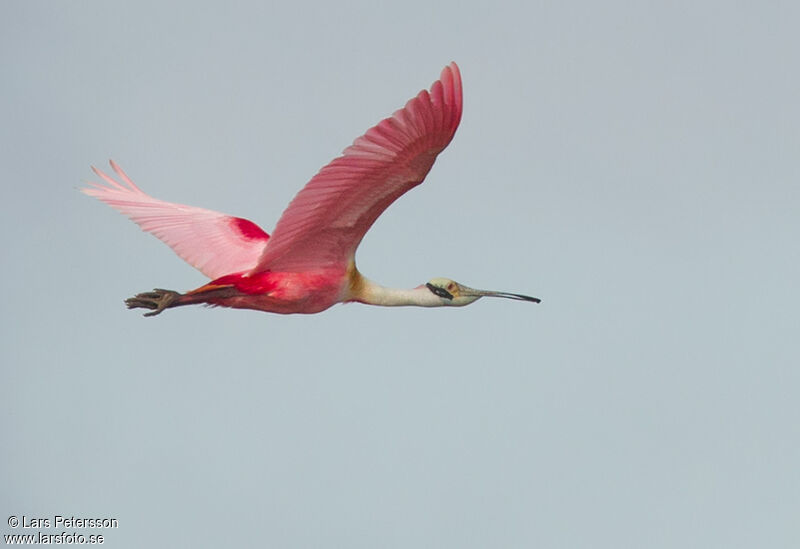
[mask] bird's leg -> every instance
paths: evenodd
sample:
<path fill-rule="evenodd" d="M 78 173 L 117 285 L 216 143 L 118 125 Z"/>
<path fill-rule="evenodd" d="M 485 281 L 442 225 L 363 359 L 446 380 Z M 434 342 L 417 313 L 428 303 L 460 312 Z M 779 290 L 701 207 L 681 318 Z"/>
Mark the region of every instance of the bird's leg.
<path fill-rule="evenodd" d="M 144 316 L 154 316 L 160 313 L 167 308 L 189 303 L 181 302 L 180 298 L 185 295 L 174 291 L 162 289 L 155 289 L 151 292 L 140 293 L 133 297 L 126 299 L 125 303 L 129 309 L 138 308 L 150 309 L 152 312 L 145 313 Z"/>
<path fill-rule="evenodd" d="M 224 300 L 238 295 L 236 288 L 231 285 L 223 285 L 207 284 L 183 294 L 179 292 L 157 288 L 150 292 L 141 293 L 124 301 L 129 309 L 138 308 L 151 309 L 144 316 L 154 316 L 161 313 L 165 309 L 179 306 L 204 303 L 214 305 L 225 305 Z"/>

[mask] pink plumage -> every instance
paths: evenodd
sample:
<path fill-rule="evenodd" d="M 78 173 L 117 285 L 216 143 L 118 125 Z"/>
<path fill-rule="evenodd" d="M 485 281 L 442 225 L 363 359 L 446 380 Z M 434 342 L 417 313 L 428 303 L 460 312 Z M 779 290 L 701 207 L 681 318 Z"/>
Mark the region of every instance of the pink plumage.
<path fill-rule="evenodd" d="M 263 252 L 269 237 L 266 233 L 251 221 L 200 208 L 162 201 L 149 196 L 136 186 L 115 162 L 111 161 L 111 166 L 123 183 L 118 182 L 97 168 L 92 168 L 108 185 L 92 183 L 93 187 L 81 189 L 88 195 L 93 196 L 128 216 L 145 231 L 152 233 L 168 245 L 185 261 L 212 279 L 234 272 L 251 270 Z"/>
<path fill-rule="evenodd" d="M 462 115 L 462 90 L 460 73 L 456 63 L 449 64 L 428 91 L 423 90 L 400 109 L 355 140 L 340 156 L 321 169 L 291 202 L 279 220 L 271 237 L 251 221 L 207 210 L 158 200 L 141 191 L 112 160 L 111 165 L 121 182 L 96 169 L 106 185 L 93 183 L 82 191 L 117 209 L 170 246 L 180 257 L 214 280 L 185 294 L 164 290 L 143 293 L 127 300 L 128 308 L 150 308 L 149 316 L 175 306 L 200 303 L 283 313 L 312 313 L 324 310 L 338 302 L 353 301 L 382 305 L 417 305 L 426 306 L 463 305 L 488 295 L 535 301 L 527 296 L 475 290 L 446 279 L 437 279 L 411 290 L 396 290 L 380 287 L 360 275 L 354 263 L 354 254 L 365 233 L 392 202 L 424 180 L 439 153 L 451 142 Z"/>
<path fill-rule="evenodd" d="M 291 202 L 277 223 L 271 240 L 253 271 L 266 269 L 300 271 L 321 266 L 345 265 L 354 257 L 355 251 L 364 235 L 381 213 L 400 196 L 423 181 L 438 155 L 452 140 L 461 118 L 462 98 L 460 72 L 453 62 L 442 71 L 440 79 L 432 85 L 430 92 L 422 91 L 401 109 L 369 130 L 344 151 L 343 155 L 322 168 Z"/>

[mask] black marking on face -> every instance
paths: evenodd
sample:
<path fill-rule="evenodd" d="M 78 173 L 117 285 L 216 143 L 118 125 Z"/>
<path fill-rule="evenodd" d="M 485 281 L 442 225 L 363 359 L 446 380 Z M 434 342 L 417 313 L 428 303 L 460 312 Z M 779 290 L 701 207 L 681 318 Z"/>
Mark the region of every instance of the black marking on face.
<path fill-rule="evenodd" d="M 425 284 L 431 292 L 440 297 L 451 300 L 455 297 L 445 289 L 434 285 L 430 283 Z"/>

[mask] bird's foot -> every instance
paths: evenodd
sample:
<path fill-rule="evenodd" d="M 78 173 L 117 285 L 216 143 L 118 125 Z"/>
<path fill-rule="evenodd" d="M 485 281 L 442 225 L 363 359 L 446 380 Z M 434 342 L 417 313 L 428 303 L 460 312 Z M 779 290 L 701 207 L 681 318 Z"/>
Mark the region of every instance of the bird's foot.
<path fill-rule="evenodd" d="M 155 289 L 151 292 L 141 293 L 125 300 L 125 304 L 129 309 L 140 308 L 150 309 L 151 311 L 143 315 L 147 317 L 157 315 L 167 308 L 174 306 L 175 302 L 182 294 L 174 291 L 162 289 Z"/>

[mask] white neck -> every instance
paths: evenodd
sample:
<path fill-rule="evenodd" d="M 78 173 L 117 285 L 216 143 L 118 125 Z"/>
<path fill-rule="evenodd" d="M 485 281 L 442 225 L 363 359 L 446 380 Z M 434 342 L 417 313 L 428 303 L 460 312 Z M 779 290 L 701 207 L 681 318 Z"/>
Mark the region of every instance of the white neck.
<path fill-rule="evenodd" d="M 416 288 L 408 289 L 400 289 L 383 287 L 363 277 L 362 278 L 362 284 L 357 295 L 353 297 L 353 301 L 374 305 L 383 306 L 411 306 L 434 307 L 443 306 L 442 299 L 435 295 L 424 285 Z"/>

